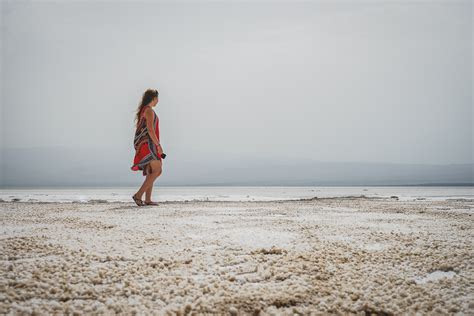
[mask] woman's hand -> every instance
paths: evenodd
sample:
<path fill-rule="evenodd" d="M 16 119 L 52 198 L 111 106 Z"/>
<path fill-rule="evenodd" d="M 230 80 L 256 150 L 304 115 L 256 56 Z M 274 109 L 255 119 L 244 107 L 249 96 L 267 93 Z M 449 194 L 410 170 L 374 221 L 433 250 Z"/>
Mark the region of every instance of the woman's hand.
<path fill-rule="evenodd" d="M 163 150 L 160 144 L 155 146 L 157 147 L 157 150 L 158 154 L 161 158 L 161 154 L 163 153 Z"/>

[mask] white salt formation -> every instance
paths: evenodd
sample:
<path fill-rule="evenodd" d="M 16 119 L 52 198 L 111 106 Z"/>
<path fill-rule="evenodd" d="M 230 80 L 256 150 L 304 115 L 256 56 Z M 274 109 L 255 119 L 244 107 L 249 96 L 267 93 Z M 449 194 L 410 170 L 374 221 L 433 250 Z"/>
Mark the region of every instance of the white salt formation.
<path fill-rule="evenodd" d="M 474 314 L 472 295 L 474 291 L 473 202 L 464 200 L 430 201 L 425 200 L 403 201 L 388 197 L 384 199 L 358 197 L 269 202 L 168 202 L 158 206 L 137 208 L 133 203 L 58 203 L 0 202 L 1 231 L 0 250 L 0 314 L 115 314 L 174 314 L 281 315 L 334 313 L 366 315 L 429 314 Z"/>

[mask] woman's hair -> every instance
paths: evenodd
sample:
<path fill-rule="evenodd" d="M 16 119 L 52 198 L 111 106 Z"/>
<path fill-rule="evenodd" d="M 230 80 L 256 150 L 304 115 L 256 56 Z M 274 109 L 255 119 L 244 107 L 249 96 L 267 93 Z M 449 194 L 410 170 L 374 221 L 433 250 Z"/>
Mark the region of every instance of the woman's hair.
<path fill-rule="evenodd" d="M 143 107 L 150 103 L 154 98 L 158 96 L 158 90 L 154 89 L 148 89 L 143 93 L 141 101 L 137 109 L 136 113 L 135 122 L 135 126 L 138 127 L 137 125 L 138 125 L 140 118 L 140 113 Z"/>

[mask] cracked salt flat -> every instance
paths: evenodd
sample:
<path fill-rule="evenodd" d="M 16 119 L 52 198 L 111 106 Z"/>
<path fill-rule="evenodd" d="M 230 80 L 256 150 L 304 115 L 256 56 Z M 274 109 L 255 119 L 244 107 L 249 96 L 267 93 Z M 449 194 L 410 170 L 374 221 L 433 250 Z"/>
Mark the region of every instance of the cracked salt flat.
<path fill-rule="evenodd" d="M 402 203 L 395 201 L 352 199 L 342 199 L 260 203 L 171 203 L 140 210 L 132 204 L 107 203 L 103 204 L 64 204 L 0 203 L 0 215 L 6 228 L 1 243 L 5 284 L 18 284 L 0 295 L 6 304 L 0 304 L 0 314 L 17 314 L 29 312 L 95 314 L 133 314 L 166 313 L 183 315 L 190 311 L 199 314 L 277 314 L 288 315 L 317 313 L 362 314 L 375 311 L 381 314 L 472 314 L 473 273 L 472 260 L 472 203 L 460 201 Z M 389 246 L 382 255 L 357 249 L 362 246 L 376 250 L 381 245 Z M 329 242 L 324 238 L 332 236 L 345 242 Z M 309 251 L 297 251 L 305 244 L 311 244 Z M 356 211 L 342 210 L 337 207 L 357 207 Z M 249 249 L 262 246 L 267 250 L 254 252 Z M 414 231 L 408 234 L 400 232 L 400 227 Z M 277 247 L 275 252 L 268 252 L 273 244 Z M 54 258 L 43 256 L 54 253 Z"/>

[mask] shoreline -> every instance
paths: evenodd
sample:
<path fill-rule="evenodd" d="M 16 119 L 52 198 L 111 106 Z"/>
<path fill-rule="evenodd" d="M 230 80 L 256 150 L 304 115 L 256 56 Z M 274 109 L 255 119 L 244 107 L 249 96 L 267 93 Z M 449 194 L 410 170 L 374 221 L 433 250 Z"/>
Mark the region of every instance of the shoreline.
<path fill-rule="evenodd" d="M 388 201 L 395 200 L 399 200 L 400 196 L 381 196 L 349 195 L 347 196 L 321 197 L 301 198 L 276 199 L 274 200 L 224 200 L 202 199 L 180 200 L 159 201 L 160 204 L 204 203 L 208 202 L 219 203 L 271 203 L 294 202 L 307 202 L 314 201 L 337 200 L 356 200 L 360 199 L 367 200 L 383 200 Z M 8 201 L 0 199 L 0 203 L 18 203 L 41 204 L 85 204 L 83 205 L 92 204 L 127 204 L 136 205 L 132 202 L 118 201 L 112 201 L 104 199 L 91 199 L 87 201 L 39 201 L 31 199 L 25 201 L 17 198 Z M 422 201 L 431 202 L 439 201 L 468 202 L 474 202 L 474 198 L 454 197 L 435 200 L 423 197 L 414 197 L 408 200 L 403 200 L 400 202 L 418 202 Z"/>
<path fill-rule="evenodd" d="M 350 199 L 365 199 L 386 200 L 390 200 L 390 197 L 373 197 L 362 195 L 357 196 L 353 196 L 349 195 L 350 196 L 326 197 L 317 197 L 317 196 L 309 198 L 290 198 L 286 199 L 264 200 L 244 200 L 240 201 L 226 200 L 195 199 L 188 200 L 170 201 L 161 201 L 158 203 L 165 204 L 195 203 L 205 202 L 226 203 L 243 203 L 247 202 L 256 203 L 265 203 L 292 202 L 302 202 L 307 201 L 322 200 L 341 199 L 345 200 Z M 0 203 L 21 203 L 44 204 L 113 204 L 129 204 L 136 205 L 132 202 L 118 201 L 111 201 L 104 199 L 91 199 L 85 202 L 79 201 L 41 201 L 31 200 L 24 201 L 20 199 L 15 198 L 10 201 L 6 201 L 0 198 Z"/>

